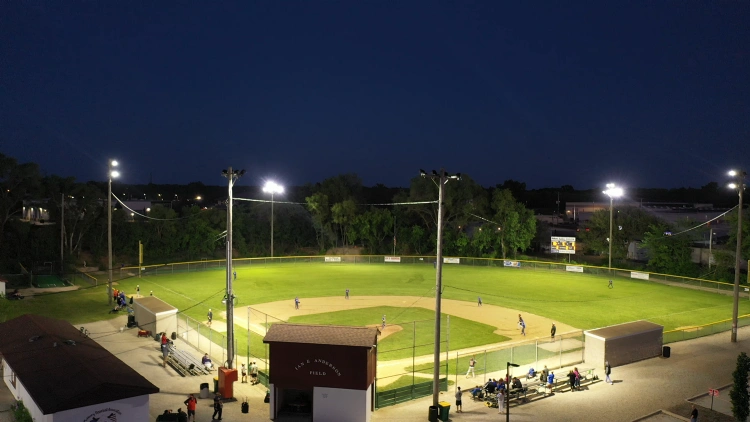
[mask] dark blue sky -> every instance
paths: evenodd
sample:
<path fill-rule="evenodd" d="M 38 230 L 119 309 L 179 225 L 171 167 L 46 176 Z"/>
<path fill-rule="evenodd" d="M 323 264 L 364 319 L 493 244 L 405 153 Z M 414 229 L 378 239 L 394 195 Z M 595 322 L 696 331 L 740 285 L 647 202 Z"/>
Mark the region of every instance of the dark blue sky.
<path fill-rule="evenodd" d="M 126 183 L 181 183 L 223 184 L 220 171 L 229 165 L 249 171 L 242 183 L 257 184 L 270 177 L 288 185 L 315 182 L 343 172 L 358 172 L 366 185 L 406 186 L 421 168 L 467 173 L 487 187 L 513 178 L 533 188 L 570 185 L 588 189 L 614 180 L 626 186 L 655 187 L 698 186 L 721 179 L 726 168 L 750 164 L 750 3 L 745 1 L 550 2 L 410 1 L 77 1 L 7 0 L 0 3 L 0 152 L 40 164 L 47 174 L 73 175 L 80 180 L 105 179 L 107 157 L 119 158 Z"/>

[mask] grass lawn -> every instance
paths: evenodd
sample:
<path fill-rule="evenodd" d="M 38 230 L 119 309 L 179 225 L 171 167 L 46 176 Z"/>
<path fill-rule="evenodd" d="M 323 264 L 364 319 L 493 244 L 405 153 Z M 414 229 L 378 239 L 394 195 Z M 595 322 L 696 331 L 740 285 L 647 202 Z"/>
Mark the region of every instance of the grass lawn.
<path fill-rule="evenodd" d="M 510 307 L 550 318 L 583 329 L 587 329 L 642 319 L 665 325 L 666 330 L 684 326 L 693 326 L 731 318 L 732 298 L 710 292 L 677 287 L 641 280 L 616 278 L 614 289 L 607 289 L 607 278 L 595 275 L 507 268 L 445 265 L 443 278 L 445 298 L 475 302 L 478 295 L 483 298 L 484 303 Z M 389 295 L 434 296 L 435 273 L 431 264 L 382 264 L 299 263 L 295 264 L 255 264 L 238 267 L 234 290 L 241 306 L 295 298 L 341 296 L 349 288 L 353 297 L 360 295 Z M 146 295 L 153 289 L 154 294 L 195 319 L 204 320 L 208 308 L 223 309 L 221 302 L 225 288 L 225 274 L 223 270 L 208 270 L 199 272 L 147 275 L 118 280 L 118 287 L 130 295 L 134 293 L 136 284 L 140 284 L 141 293 Z M 105 284 L 76 291 L 43 295 L 18 301 L 0 301 L 0 322 L 28 312 L 67 320 L 76 325 L 110 317 Z M 246 331 L 236 330 L 238 350 L 244 353 L 247 340 Z M 472 344 L 471 335 L 460 341 L 451 339 L 452 351 Z M 260 350 L 263 346 L 259 335 L 251 335 L 251 351 Z M 750 313 L 750 300 L 740 302 L 740 315 Z M 343 325 L 348 316 L 343 316 L 344 320 L 328 320 Z M 399 323 L 409 322 L 401 317 Z"/>
<path fill-rule="evenodd" d="M 434 349 L 434 334 L 435 312 L 422 308 L 371 307 L 359 309 L 291 317 L 289 322 L 308 324 L 340 325 L 353 326 L 365 326 L 372 323 L 374 315 L 389 315 L 387 321 L 389 325 L 398 325 L 403 329 L 388 336 L 378 342 L 378 360 L 392 360 L 412 357 L 412 353 L 418 356 L 432 353 Z M 462 348 L 507 341 L 508 337 L 492 333 L 496 327 L 456 317 L 450 317 L 450 344 L 460 344 Z M 446 350 L 447 315 L 442 315 L 442 340 L 441 349 Z M 413 345 L 417 346 L 413 351 Z"/>

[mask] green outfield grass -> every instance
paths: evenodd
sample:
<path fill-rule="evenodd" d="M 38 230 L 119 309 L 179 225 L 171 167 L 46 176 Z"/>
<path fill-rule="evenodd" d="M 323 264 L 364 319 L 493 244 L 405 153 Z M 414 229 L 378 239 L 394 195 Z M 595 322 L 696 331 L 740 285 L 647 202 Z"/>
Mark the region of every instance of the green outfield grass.
<path fill-rule="evenodd" d="M 584 274 L 504 268 L 445 265 L 443 278 L 445 298 L 475 302 L 477 296 L 481 296 L 485 304 L 504 306 L 547 317 L 581 329 L 587 329 L 642 319 L 665 325 L 666 330 L 709 323 L 731 317 L 732 297 L 705 291 L 678 287 L 640 280 L 616 278 L 614 289 L 607 289 L 607 277 Z M 234 289 L 241 306 L 288 299 L 291 307 L 294 296 L 299 296 L 303 300 L 310 297 L 343 296 L 345 288 L 350 288 L 352 296 L 389 295 L 434 296 L 435 272 L 431 264 L 379 264 L 300 263 L 238 266 Z M 140 284 L 142 295 L 148 295 L 150 291 L 191 317 L 203 321 L 208 308 L 223 309 L 221 302 L 225 288 L 225 273 L 221 270 L 208 270 L 201 272 L 178 273 L 119 280 L 117 285 L 129 295 L 134 293 L 136 284 Z M 101 285 L 76 291 L 43 295 L 19 301 L 0 301 L 0 322 L 28 312 L 69 320 L 76 325 L 109 317 L 105 286 Z M 247 338 L 244 330 L 237 330 L 236 335 L 240 352 L 244 351 Z M 260 350 L 262 343 L 259 335 L 251 335 L 251 350 Z M 750 301 L 742 300 L 740 306 L 740 315 L 750 313 Z M 456 341 L 451 341 L 451 350 L 466 346 Z"/>
<path fill-rule="evenodd" d="M 401 330 L 386 337 L 378 342 L 378 360 L 392 360 L 422 355 L 429 354 L 434 351 L 434 311 L 422 308 L 374 307 L 360 309 L 291 317 L 289 322 L 308 324 L 363 326 L 377 324 L 383 314 L 387 315 L 387 325 L 398 325 Z M 459 345 L 463 348 L 506 341 L 510 338 L 494 333 L 495 327 L 457 317 L 450 317 L 450 343 Z M 446 342 L 448 338 L 445 334 L 448 326 L 447 315 L 443 314 L 441 327 L 443 332 L 441 336 L 442 340 L 441 349 L 444 350 L 449 346 Z"/>

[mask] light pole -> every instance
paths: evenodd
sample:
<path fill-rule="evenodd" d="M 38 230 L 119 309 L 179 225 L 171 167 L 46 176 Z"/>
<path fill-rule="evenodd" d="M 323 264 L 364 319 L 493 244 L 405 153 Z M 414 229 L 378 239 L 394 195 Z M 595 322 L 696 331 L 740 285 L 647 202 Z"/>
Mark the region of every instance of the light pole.
<path fill-rule="evenodd" d="M 738 212 L 738 222 L 735 267 L 735 274 L 733 294 L 733 308 L 732 323 L 731 342 L 737 342 L 738 313 L 739 299 L 739 288 L 740 272 L 742 228 L 743 194 L 745 187 L 745 181 L 746 172 L 742 170 L 737 171 L 733 170 L 728 173 L 735 181 L 729 185 L 730 188 L 738 190 L 739 199 Z"/>
<path fill-rule="evenodd" d="M 274 256 L 274 194 L 284 192 L 283 186 L 279 185 L 272 181 L 268 181 L 263 188 L 263 192 L 271 194 L 271 258 L 275 257 Z"/>
<path fill-rule="evenodd" d="M 509 398 L 508 394 L 510 390 L 510 385 L 511 379 L 509 374 L 510 368 L 511 367 L 519 367 L 519 365 L 511 362 L 507 362 L 506 371 L 506 390 L 505 394 L 506 414 L 506 422 L 509 422 Z"/>
<path fill-rule="evenodd" d="M 113 168 L 118 167 L 118 162 L 111 158 L 108 162 L 108 198 L 107 202 L 108 218 L 108 299 L 109 305 L 112 305 L 113 301 L 112 289 L 113 263 L 112 240 L 112 205 L 111 201 L 112 195 L 112 179 L 119 177 L 119 172 Z"/>
<path fill-rule="evenodd" d="M 612 255 L 613 233 L 613 199 L 619 197 L 623 195 L 623 188 L 616 187 L 614 183 L 608 183 L 606 186 L 608 190 L 602 191 L 610 197 L 610 214 L 609 235 L 608 244 L 609 242 L 608 264 L 608 268 L 611 276 L 612 264 Z"/>
<path fill-rule="evenodd" d="M 443 211 L 443 201 L 445 188 L 445 184 L 450 180 L 460 180 L 461 174 L 452 175 L 448 175 L 442 168 L 439 173 L 433 170 L 430 176 L 424 170 L 420 170 L 420 176 L 431 178 L 433 182 L 437 183 L 439 189 L 438 202 L 436 260 L 436 298 L 435 311 L 436 317 L 435 322 L 434 345 L 433 396 L 433 407 L 437 407 L 439 400 L 440 353 L 441 304 L 442 286 L 442 245 L 443 225 L 442 221 Z"/>
<path fill-rule="evenodd" d="M 245 174 L 245 170 L 234 170 L 230 167 L 222 172 L 223 177 L 228 179 L 227 221 L 227 230 L 226 269 L 226 301 L 227 323 L 227 369 L 233 369 L 234 347 L 234 334 L 233 315 L 234 297 L 232 287 L 232 223 L 233 185 L 235 181 Z"/>

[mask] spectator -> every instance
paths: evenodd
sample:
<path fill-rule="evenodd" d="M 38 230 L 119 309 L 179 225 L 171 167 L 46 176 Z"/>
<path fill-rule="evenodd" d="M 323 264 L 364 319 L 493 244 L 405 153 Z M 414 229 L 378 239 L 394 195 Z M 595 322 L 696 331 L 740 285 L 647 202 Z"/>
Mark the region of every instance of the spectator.
<path fill-rule="evenodd" d="M 193 394 L 189 394 L 187 401 L 186 399 L 184 403 L 186 405 L 187 411 L 187 418 L 189 421 L 192 415 L 192 422 L 195 422 L 196 413 L 197 400 Z"/>
<path fill-rule="evenodd" d="M 497 385 L 493 379 L 490 379 L 484 386 L 485 392 L 486 390 L 488 394 L 494 394 L 496 390 Z"/>
<path fill-rule="evenodd" d="M 222 418 L 222 414 L 223 404 L 221 395 L 217 392 L 214 398 L 214 412 L 212 416 L 212 420 L 221 420 Z M 216 417 L 218 414 L 218 418 Z"/>
<path fill-rule="evenodd" d="M 580 390 L 580 384 L 581 376 L 577 368 L 575 366 L 573 371 L 575 375 L 575 388 L 579 390 Z"/>
<path fill-rule="evenodd" d="M 252 362 L 251 366 L 250 367 L 251 385 L 254 385 L 259 383 L 258 374 L 258 366 L 256 362 Z"/>
<path fill-rule="evenodd" d="M 697 422 L 698 418 L 698 411 L 694 404 L 693 403 L 692 408 L 690 415 L 690 422 Z"/>
<path fill-rule="evenodd" d="M 613 385 L 613 383 L 610 376 L 611 374 L 611 367 L 607 360 L 606 362 L 605 360 L 605 366 L 604 371 L 606 376 L 605 381 L 611 385 Z"/>
<path fill-rule="evenodd" d="M 478 384 L 476 387 L 471 390 L 472 397 L 475 399 L 483 397 L 482 396 L 482 389 Z"/>
<path fill-rule="evenodd" d="M 549 388 L 551 393 L 554 386 L 555 379 L 554 372 L 550 372 L 547 381 L 547 388 Z"/>
<path fill-rule="evenodd" d="M 575 383 L 576 377 L 575 373 L 571 370 L 568 375 L 569 383 L 569 384 L 571 388 L 571 392 L 574 391 L 575 391 Z"/>
<path fill-rule="evenodd" d="M 241 383 L 247 383 L 247 369 L 244 363 L 242 364 L 241 365 Z"/>
<path fill-rule="evenodd" d="M 544 365 L 544 367 L 541 373 L 541 375 L 540 379 L 542 382 L 546 382 L 547 379 L 549 374 L 549 371 L 546 365 Z"/>
<path fill-rule="evenodd" d="M 516 377 L 514 377 L 512 383 L 512 388 L 515 389 L 523 389 L 523 385 L 520 380 Z"/>
<path fill-rule="evenodd" d="M 163 367 L 166 367 L 167 360 L 169 355 L 168 339 L 165 332 L 162 332 L 161 339 L 161 349 L 163 356 Z"/>
<path fill-rule="evenodd" d="M 187 415 L 185 412 L 184 413 L 180 407 L 177 412 L 177 421 L 180 422 L 188 422 Z"/>
<path fill-rule="evenodd" d="M 458 386 L 456 391 L 455 394 L 457 413 L 461 413 L 462 411 L 462 395 L 463 393 L 460 386 Z"/>
<path fill-rule="evenodd" d="M 530 368 L 528 373 L 527 376 L 527 380 L 535 378 L 536 374 L 536 373 L 533 367 L 531 368 Z"/>
<path fill-rule="evenodd" d="M 210 371 L 213 369 L 213 364 L 210 358 L 207 353 L 205 353 L 201 361 L 204 366 Z"/>
<path fill-rule="evenodd" d="M 504 394 L 504 390 L 500 389 L 496 395 L 498 408 L 499 409 L 498 413 L 503 413 L 505 398 Z"/>

